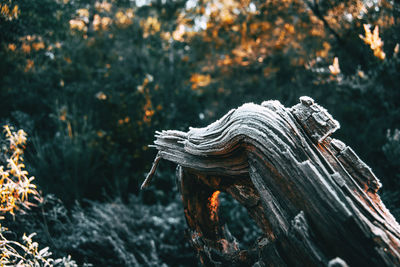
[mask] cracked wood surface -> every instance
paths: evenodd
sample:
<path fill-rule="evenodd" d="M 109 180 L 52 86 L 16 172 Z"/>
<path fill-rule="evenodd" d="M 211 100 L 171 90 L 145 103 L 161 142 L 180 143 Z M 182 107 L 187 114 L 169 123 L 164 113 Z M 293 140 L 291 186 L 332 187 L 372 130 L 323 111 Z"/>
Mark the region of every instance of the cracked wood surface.
<path fill-rule="evenodd" d="M 331 134 L 340 127 L 327 111 L 308 97 L 300 97 L 300 103 L 287 109 L 277 101 L 266 101 L 259 105 L 249 103 L 230 111 L 219 120 L 203 128 L 191 128 L 186 132 L 172 130 L 157 132 L 153 147 L 158 150 L 157 158 L 143 186 L 148 186 L 160 158 L 177 163 L 177 177 L 189 230 L 189 240 L 197 251 L 200 261 L 207 266 L 295 266 L 389 266 L 400 265 L 400 227 L 381 201 L 377 193 L 381 184 L 370 168 L 362 161 L 352 149 L 339 140 L 331 138 Z M 248 250 L 240 250 L 237 242 L 220 222 L 218 216 L 211 216 L 209 199 L 216 190 L 227 192 L 248 210 L 249 214 L 264 233 L 255 246 Z"/>

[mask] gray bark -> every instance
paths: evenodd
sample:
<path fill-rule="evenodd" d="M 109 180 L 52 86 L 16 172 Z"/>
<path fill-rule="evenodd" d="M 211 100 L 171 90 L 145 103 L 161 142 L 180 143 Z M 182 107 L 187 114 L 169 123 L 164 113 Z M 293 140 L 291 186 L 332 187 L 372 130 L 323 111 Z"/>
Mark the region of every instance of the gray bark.
<path fill-rule="evenodd" d="M 308 97 L 300 97 L 300 103 L 287 109 L 277 101 L 265 101 L 261 105 L 246 104 L 229 112 L 219 120 L 204 128 L 192 128 L 187 132 L 170 130 L 157 132 L 154 147 L 159 151 L 153 167 L 143 186 L 149 183 L 160 158 L 177 163 L 177 177 L 190 234 L 189 238 L 203 264 L 209 266 L 237 266 L 241 265 L 254 266 L 389 266 L 400 265 L 400 227 L 389 211 L 385 207 L 377 193 L 380 183 L 369 167 L 361 160 L 352 149 L 339 140 L 331 138 L 331 134 L 340 127 L 327 111 Z M 264 233 L 264 237 L 259 239 L 255 247 L 248 250 L 240 250 L 236 241 L 220 222 L 210 205 L 210 198 L 216 190 L 227 192 L 248 210 L 249 214 Z"/>

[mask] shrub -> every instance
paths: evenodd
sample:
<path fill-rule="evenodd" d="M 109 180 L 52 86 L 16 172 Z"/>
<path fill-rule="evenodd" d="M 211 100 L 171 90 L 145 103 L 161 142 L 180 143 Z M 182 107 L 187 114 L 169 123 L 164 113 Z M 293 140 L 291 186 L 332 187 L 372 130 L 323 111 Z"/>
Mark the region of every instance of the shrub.
<path fill-rule="evenodd" d="M 52 246 L 55 250 L 55 255 L 61 255 L 70 254 L 79 264 L 90 263 L 96 266 L 196 266 L 197 260 L 184 234 L 186 227 L 182 206 L 177 198 L 166 205 L 157 204 L 149 206 L 143 205 L 140 197 L 132 195 L 126 204 L 119 199 L 104 203 L 88 201 L 76 205 L 71 211 L 67 210 L 60 200 L 49 194 L 44 200 L 41 206 L 24 215 L 17 218 L 13 224 L 14 228 L 24 231 L 28 230 L 37 232 L 40 243 Z"/>
<path fill-rule="evenodd" d="M 22 130 L 14 132 L 12 127 L 6 125 L 4 128 L 6 139 L 0 139 L 1 150 L 0 157 L 1 162 L 0 171 L 0 212 L 3 214 L 9 213 L 14 216 L 16 211 L 23 207 L 28 208 L 33 205 L 29 200 L 32 195 L 36 200 L 40 200 L 39 194 L 36 190 L 36 186 L 31 183 L 33 177 L 28 178 L 28 172 L 24 169 L 23 158 L 23 154 L 27 138 L 26 133 Z M 47 247 L 39 250 L 39 244 L 33 241 L 32 237 L 37 234 L 33 233 L 28 236 L 24 234 L 22 238 L 22 243 L 8 239 L 7 236 L 11 234 L 0 223 L 0 262 L 1 266 L 9 266 L 13 265 L 24 266 L 77 266 L 70 257 L 58 259 L 49 258 L 52 254 Z M 6 168 L 3 167 L 7 163 Z"/>

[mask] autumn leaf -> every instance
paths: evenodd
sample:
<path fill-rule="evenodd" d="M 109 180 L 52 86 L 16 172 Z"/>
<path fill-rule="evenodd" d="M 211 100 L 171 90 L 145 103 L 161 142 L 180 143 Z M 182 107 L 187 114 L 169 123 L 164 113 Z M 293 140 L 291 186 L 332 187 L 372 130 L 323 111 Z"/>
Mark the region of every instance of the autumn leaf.
<path fill-rule="evenodd" d="M 330 73 L 333 75 L 338 75 L 340 72 L 339 62 L 338 57 L 335 57 L 333 61 L 333 64 L 329 66 Z"/>
<path fill-rule="evenodd" d="M 211 77 L 208 73 L 207 75 L 199 74 L 196 73 L 191 76 L 190 81 L 192 84 L 192 89 L 194 90 L 198 88 L 199 87 L 204 87 L 210 84 L 211 80 Z"/>

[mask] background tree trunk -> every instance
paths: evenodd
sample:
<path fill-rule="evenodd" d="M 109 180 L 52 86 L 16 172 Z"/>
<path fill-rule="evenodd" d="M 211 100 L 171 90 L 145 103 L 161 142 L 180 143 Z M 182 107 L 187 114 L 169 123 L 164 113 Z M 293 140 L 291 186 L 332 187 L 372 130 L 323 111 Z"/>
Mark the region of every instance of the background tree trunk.
<path fill-rule="evenodd" d="M 190 234 L 189 238 L 203 265 L 230 266 L 238 265 L 269 266 L 388 266 L 400 265 L 400 227 L 377 195 L 380 183 L 371 170 L 356 154 L 352 149 L 339 140 L 329 137 L 340 126 L 325 109 L 316 104 L 310 97 L 301 97 L 300 103 L 290 108 L 285 108 L 277 101 L 265 101 L 261 105 L 246 104 L 229 112 L 219 120 L 204 128 L 192 128 L 187 132 L 170 130 L 157 133 L 154 147 L 160 152 L 144 184 L 148 184 L 160 158 L 177 163 L 177 177 Z M 248 250 L 240 250 L 237 242 L 220 222 L 218 215 L 218 195 L 220 191 L 227 192 L 247 209 L 249 214 L 263 231 L 264 236 L 260 237 L 255 247 Z"/>

